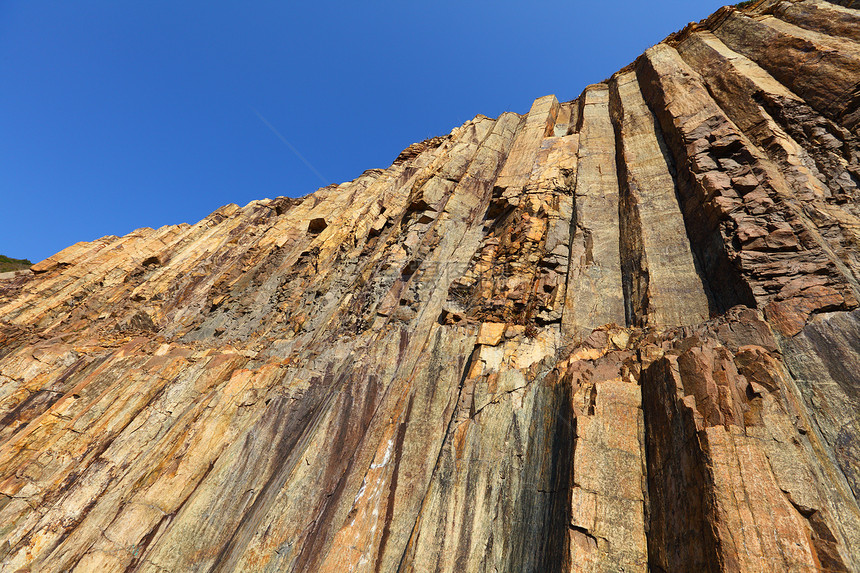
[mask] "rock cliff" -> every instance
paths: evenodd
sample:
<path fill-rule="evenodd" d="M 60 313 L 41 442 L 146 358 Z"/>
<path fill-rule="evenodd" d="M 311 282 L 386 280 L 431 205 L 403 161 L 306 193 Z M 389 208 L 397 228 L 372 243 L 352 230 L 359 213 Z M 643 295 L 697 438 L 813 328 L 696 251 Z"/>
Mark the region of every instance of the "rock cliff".
<path fill-rule="evenodd" d="M 199 223 L 150 229 L 75 245 L 0 282 L 0 567 L 1 571 L 418 572 L 444 571 L 659 572 L 860 571 L 860 13 L 856 1 L 763 0 L 741 8 L 726 8 L 653 46 L 632 64 L 568 103 L 542 96 L 526 115 L 478 116 L 446 135 L 409 146 L 391 166 L 298 199 L 281 198 L 223 207 Z"/>

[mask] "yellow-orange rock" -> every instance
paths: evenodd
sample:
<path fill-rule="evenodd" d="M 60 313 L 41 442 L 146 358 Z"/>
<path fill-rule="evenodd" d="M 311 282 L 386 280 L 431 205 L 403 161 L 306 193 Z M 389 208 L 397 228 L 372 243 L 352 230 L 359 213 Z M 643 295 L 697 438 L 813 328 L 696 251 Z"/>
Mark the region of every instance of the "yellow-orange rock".
<path fill-rule="evenodd" d="M 860 14 L 856 0 L 763 0 L 725 9 L 657 44 L 623 70 L 569 102 L 541 96 L 526 115 L 477 116 L 451 132 L 407 147 L 390 166 L 297 199 L 279 198 L 223 207 L 198 223 L 147 229 L 74 245 L 23 272 L 0 275 L 0 571 L 231 571 L 782 572 L 860 572 L 860 99 Z"/>

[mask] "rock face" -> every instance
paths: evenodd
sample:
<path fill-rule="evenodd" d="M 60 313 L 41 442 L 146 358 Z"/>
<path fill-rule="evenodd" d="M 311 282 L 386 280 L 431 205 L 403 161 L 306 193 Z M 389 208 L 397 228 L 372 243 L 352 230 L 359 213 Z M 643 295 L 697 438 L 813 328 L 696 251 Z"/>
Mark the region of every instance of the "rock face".
<path fill-rule="evenodd" d="M 346 571 L 751 572 L 860 571 L 860 15 L 855 2 L 764 0 L 742 9 L 726 8 L 655 45 L 631 65 L 569 103 L 542 96 L 527 115 L 479 116 L 448 134 L 410 146 L 388 167 L 299 199 L 279 198 L 223 207 L 202 221 L 76 244 L 22 273 L 0 278 L 0 565 L 1 571 Z"/>

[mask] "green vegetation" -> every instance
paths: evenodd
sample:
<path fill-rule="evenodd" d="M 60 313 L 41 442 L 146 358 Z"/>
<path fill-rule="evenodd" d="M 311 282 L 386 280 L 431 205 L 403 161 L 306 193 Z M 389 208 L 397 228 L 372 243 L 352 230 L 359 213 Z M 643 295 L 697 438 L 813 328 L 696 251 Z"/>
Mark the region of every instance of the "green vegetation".
<path fill-rule="evenodd" d="M 8 272 L 10 271 L 26 269 L 32 266 L 32 262 L 26 259 L 14 259 L 0 254 L 0 272 Z"/>
<path fill-rule="evenodd" d="M 749 7 L 757 3 L 758 0 L 747 0 L 742 2 L 735 4 L 735 7 L 742 9 Z"/>

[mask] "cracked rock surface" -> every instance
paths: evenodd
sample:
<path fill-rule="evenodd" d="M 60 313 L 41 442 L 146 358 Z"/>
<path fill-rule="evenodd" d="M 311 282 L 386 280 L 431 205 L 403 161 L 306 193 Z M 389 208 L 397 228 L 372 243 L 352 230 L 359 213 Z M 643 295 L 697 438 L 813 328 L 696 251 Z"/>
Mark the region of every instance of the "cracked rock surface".
<path fill-rule="evenodd" d="M 0 277 L 0 571 L 292 572 L 682 572 L 860 572 L 860 8 L 854 0 L 762 0 L 740 8 L 725 8 L 652 47 L 627 67 L 568 103 L 541 96 L 526 115 L 478 116 L 448 134 L 411 145 L 389 166 L 299 199 L 281 198 L 223 207 L 201 221 L 76 244 L 25 271 Z"/>

